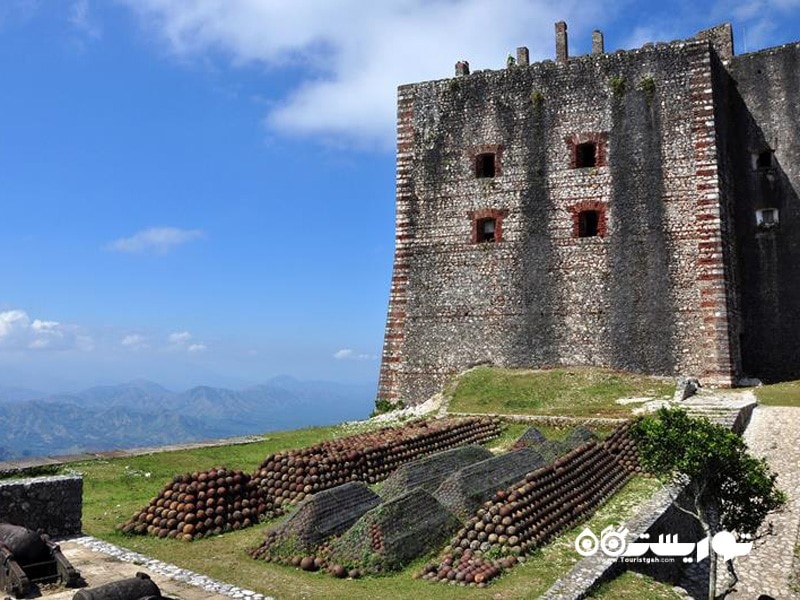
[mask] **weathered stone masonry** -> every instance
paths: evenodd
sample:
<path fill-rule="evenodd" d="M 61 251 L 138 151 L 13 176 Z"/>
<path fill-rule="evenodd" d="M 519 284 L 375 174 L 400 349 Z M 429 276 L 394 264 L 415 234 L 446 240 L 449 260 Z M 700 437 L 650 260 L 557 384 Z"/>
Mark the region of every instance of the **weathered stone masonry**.
<path fill-rule="evenodd" d="M 456 78 L 401 86 L 398 95 L 397 205 L 396 249 L 378 398 L 415 404 L 435 393 L 455 373 L 482 362 L 511 367 L 595 365 L 654 374 L 688 373 L 716 385 L 732 385 L 743 375 L 768 379 L 800 374 L 800 236 L 794 231 L 800 218 L 800 146 L 798 135 L 800 44 L 734 58 L 731 28 L 726 25 L 703 32 L 693 39 L 606 54 L 568 57 L 565 26 L 556 28 L 559 60 L 469 74 L 469 64 L 459 61 Z M 770 222 L 757 226 L 757 210 Z"/>
<path fill-rule="evenodd" d="M 22 479 L 12 479 L 0 481 L 0 522 L 7 522 L 36 530 L 40 529 L 51 536 L 58 537 L 79 534 L 81 530 L 82 492 L 82 476 L 51 476 Z"/>

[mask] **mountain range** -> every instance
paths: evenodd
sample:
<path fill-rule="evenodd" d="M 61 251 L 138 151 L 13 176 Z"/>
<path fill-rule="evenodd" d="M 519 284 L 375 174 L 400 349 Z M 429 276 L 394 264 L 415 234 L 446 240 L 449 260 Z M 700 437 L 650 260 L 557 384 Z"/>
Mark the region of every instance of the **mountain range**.
<path fill-rule="evenodd" d="M 76 393 L 45 395 L 19 388 L 0 387 L 0 460 L 23 457 L 68 454 L 124 448 L 170 444 L 326 424 L 367 417 L 373 408 L 375 389 L 372 384 L 347 384 L 319 381 L 302 381 L 281 375 L 263 384 L 238 390 L 205 386 L 198 386 L 183 392 L 173 392 L 154 382 L 138 380 L 118 385 L 96 386 Z"/>

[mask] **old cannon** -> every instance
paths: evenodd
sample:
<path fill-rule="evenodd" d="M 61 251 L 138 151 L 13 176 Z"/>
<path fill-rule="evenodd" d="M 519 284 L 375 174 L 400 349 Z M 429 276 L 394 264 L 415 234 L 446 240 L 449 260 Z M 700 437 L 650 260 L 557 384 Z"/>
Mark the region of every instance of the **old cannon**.
<path fill-rule="evenodd" d="M 32 584 L 60 582 L 69 587 L 78 585 L 81 580 L 80 574 L 62 554 L 58 545 L 52 542 L 46 534 L 41 534 L 20 526 L 0 522 L 0 589 L 17 597 L 24 597 L 29 591 Z"/>
<path fill-rule="evenodd" d="M 74 600 L 161 600 L 162 596 L 159 588 L 146 573 L 137 572 L 135 577 L 113 582 L 99 586 L 78 591 L 73 597 Z"/>

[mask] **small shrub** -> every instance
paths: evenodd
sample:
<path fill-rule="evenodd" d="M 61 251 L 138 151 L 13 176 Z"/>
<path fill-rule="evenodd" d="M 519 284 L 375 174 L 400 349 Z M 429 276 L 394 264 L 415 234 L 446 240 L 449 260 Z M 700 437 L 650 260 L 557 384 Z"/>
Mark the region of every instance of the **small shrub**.
<path fill-rule="evenodd" d="M 626 81 L 624 77 L 618 76 L 616 77 L 612 77 L 609 82 L 612 92 L 614 96 L 619 97 L 624 95 L 626 91 Z"/>
<path fill-rule="evenodd" d="M 641 81 L 639 86 L 645 95 L 646 101 L 649 107 L 652 103 L 655 95 L 656 87 L 654 78 L 651 76 L 645 76 Z"/>
<path fill-rule="evenodd" d="M 406 407 L 405 403 L 401 401 L 394 403 L 384 399 L 376 400 L 375 409 L 371 416 L 375 416 L 396 410 L 402 409 Z"/>

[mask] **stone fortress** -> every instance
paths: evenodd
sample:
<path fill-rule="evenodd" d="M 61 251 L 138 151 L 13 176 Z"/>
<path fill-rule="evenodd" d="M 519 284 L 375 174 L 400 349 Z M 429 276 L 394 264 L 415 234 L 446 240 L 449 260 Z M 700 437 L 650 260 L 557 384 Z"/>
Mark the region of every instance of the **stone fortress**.
<path fill-rule="evenodd" d="M 400 86 L 398 94 L 396 245 L 378 399 L 417 405 L 439 390 L 454 374 L 477 364 L 530 368 L 564 365 L 592 365 L 659 375 L 690 374 L 711 385 L 732 386 L 745 376 L 770 381 L 800 377 L 800 90 L 800 42 L 736 56 L 730 24 L 709 29 L 688 40 L 644 45 L 641 49 L 605 53 L 602 33 L 594 31 L 591 55 L 569 57 L 566 23 L 556 23 L 556 60 L 529 64 L 528 49 L 520 47 L 505 69 L 470 73 L 468 62 L 457 62 L 455 78 Z"/>

